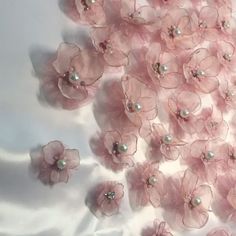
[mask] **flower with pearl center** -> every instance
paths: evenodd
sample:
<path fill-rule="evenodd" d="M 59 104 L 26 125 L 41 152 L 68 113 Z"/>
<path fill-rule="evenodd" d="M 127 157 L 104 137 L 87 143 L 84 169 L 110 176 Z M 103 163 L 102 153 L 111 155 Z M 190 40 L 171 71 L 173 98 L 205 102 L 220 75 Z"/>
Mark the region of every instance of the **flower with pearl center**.
<path fill-rule="evenodd" d="M 190 202 L 193 207 L 195 207 L 199 206 L 202 202 L 201 198 L 199 197 L 195 197 L 193 198 L 192 198 Z"/>

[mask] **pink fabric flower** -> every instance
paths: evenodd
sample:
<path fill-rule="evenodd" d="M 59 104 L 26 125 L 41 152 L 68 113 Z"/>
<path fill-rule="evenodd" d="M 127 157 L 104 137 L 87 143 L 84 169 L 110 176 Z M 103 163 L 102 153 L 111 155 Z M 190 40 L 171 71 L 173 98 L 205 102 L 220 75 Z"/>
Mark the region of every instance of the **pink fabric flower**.
<path fill-rule="evenodd" d="M 80 15 L 80 20 L 83 22 L 85 22 L 91 25 L 97 25 L 102 26 L 100 25 L 105 25 L 106 21 L 106 16 L 104 10 L 103 3 L 104 5 L 104 0 L 75 0 L 75 2 L 76 8 Z"/>
<path fill-rule="evenodd" d="M 137 149 L 137 139 L 136 135 L 132 134 L 129 134 L 121 133 L 117 131 L 108 131 L 103 134 L 99 135 L 97 138 L 93 138 L 90 143 L 90 145 L 94 153 L 99 156 L 99 158 L 102 164 L 106 167 L 115 171 L 121 170 L 127 167 L 133 166 L 133 155 L 136 153 Z"/>
<path fill-rule="evenodd" d="M 90 209 L 93 214 L 98 217 L 105 216 L 111 216 L 119 213 L 120 204 L 121 204 L 124 194 L 124 185 L 115 181 L 107 181 L 97 185 L 88 195 L 86 202 L 87 205 Z"/>
<path fill-rule="evenodd" d="M 198 229 L 203 227 L 207 223 L 209 216 L 208 212 L 211 205 L 212 200 L 213 196 L 210 186 L 201 183 L 197 175 L 196 175 L 187 168 L 183 176 L 175 176 L 169 178 L 167 182 L 168 190 L 164 202 L 164 207 L 169 215 L 167 219 L 170 226 L 175 227 L 179 227 L 196 228 Z"/>
<path fill-rule="evenodd" d="M 219 168 L 223 163 L 223 154 L 220 143 L 216 141 L 199 140 L 195 140 L 191 145 L 190 144 L 189 151 L 185 153 L 184 157 L 184 161 L 193 171 L 195 173 L 199 176 L 200 179 L 207 182 L 213 183 L 215 182 L 217 178 L 217 174 L 219 173 Z"/>
<path fill-rule="evenodd" d="M 170 229 L 165 221 L 161 221 L 157 219 L 153 221 L 153 227 L 149 227 L 143 230 L 142 232 L 142 236 L 173 236 L 173 234 L 172 234 Z"/>
<path fill-rule="evenodd" d="M 180 73 L 180 69 L 177 57 L 171 53 L 167 52 L 164 51 L 159 43 L 152 43 L 149 47 L 149 49 L 146 56 L 147 66 L 148 73 L 152 80 L 155 85 L 159 86 L 159 85 L 164 88 L 175 88 L 179 86 L 182 81 L 182 74 Z"/>
<path fill-rule="evenodd" d="M 127 55 L 129 51 L 129 49 L 127 46 L 127 40 L 128 40 L 121 32 L 111 28 L 107 27 L 95 27 L 97 28 L 93 28 L 91 36 L 95 47 L 98 51 L 102 54 L 105 61 L 108 65 L 117 67 L 120 66 L 127 65 L 128 63 L 128 57 Z"/>
<path fill-rule="evenodd" d="M 125 98 L 124 102 L 125 112 L 130 121 L 138 127 L 141 127 L 143 123 L 148 122 L 146 121 L 153 120 L 157 115 L 157 97 L 155 91 L 142 82 L 140 78 L 134 76 L 128 75 L 124 75 L 121 80 L 122 86 L 124 92 Z"/>
<path fill-rule="evenodd" d="M 210 6 L 219 7 L 217 8 L 224 6 L 228 6 L 226 7 L 232 8 L 232 5 L 231 0 L 207 0 L 207 2 Z"/>
<path fill-rule="evenodd" d="M 31 158 L 32 164 L 34 168 L 38 173 L 38 177 L 44 184 L 53 185 L 60 182 L 64 182 L 67 183 L 71 174 L 72 174 L 73 170 L 77 169 L 80 163 L 79 151 L 76 149 L 66 149 L 63 144 L 59 141 L 51 141 L 46 145 L 42 147 L 36 151 L 31 153 Z"/>
<path fill-rule="evenodd" d="M 222 172 L 226 172 L 235 170 L 236 166 L 236 147 L 228 143 L 225 143 L 221 145 L 220 150 L 222 157 L 222 158 L 224 161 L 224 165 L 219 166 L 222 168 Z"/>
<path fill-rule="evenodd" d="M 195 89 L 204 93 L 210 93 L 218 88 L 219 84 L 217 77 L 220 71 L 220 65 L 217 58 L 215 56 L 211 55 L 208 49 L 204 48 L 200 48 L 193 52 L 193 53 L 190 57 L 189 61 L 183 65 L 184 74 L 186 81 L 189 85 L 192 85 Z"/>
<path fill-rule="evenodd" d="M 162 19 L 162 23 L 160 36 L 165 43 L 167 48 L 171 50 L 178 49 L 188 49 L 192 48 L 197 45 L 195 44 L 193 40 L 192 35 L 193 31 L 191 23 L 189 14 L 185 9 L 181 8 L 174 8 L 170 10 L 166 13 L 166 14 Z"/>
<path fill-rule="evenodd" d="M 211 230 L 207 235 L 208 236 L 235 236 L 235 234 L 231 234 L 227 229 L 219 228 L 215 228 Z"/>
<path fill-rule="evenodd" d="M 145 162 L 142 164 L 137 164 L 134 168 L 129 171 L 127 175 L 127 179 L 129 186 L 129 196 L 131 207 L 135 209 L 146 206 L 150 203 L 155 207 L 159 207 L 161 199 L 165 193 L 165 188 L 164 186 L 165 182 L 165 178 L 163 174 L 158 170 L 158 166 L 157 164 L 153 164 L 149 162 Z"/>
<path fill-rule="evenodd" d="M 235 199 L 236 193 L 236 175 L 235 171 L 232 172 L 228 172 L 227 174 L 223 173 L 217 180 L 217 184 L 216 186 L 218 191 L 218 195 L 216 196 L 213 208 L 214 213 L 222 219 L 220 220 L 236 222 L 236 203 Z"/>
<path fill-rule="evenodd" d="M 180 136 L 180 132 L 179 128 L 183 131 L 190 134 L 196 133 L 196 126 L 195 128 L 196 117 L 195 112 L 199 109 L 201 105 L 201 101 L 199 96 L 195 93 L 188 91 L 182 90 L 184 91 L 178 92 L 176 96 L 169 98 L 168 103 L 171 116 L 171 121 L 170 125 L 171 125 L 176 135 Z"/>
<path fill-rule="evenodd" d="M 153 123 L 153 124 L 149 126 L 147 130 L 143 130 L 142 132 L 142 136 L 146 136 L 144 138 L 145 140 L 148 144 L 148 157 L 152 159 L 154 161 L 159 161 L 163 158 L 167 160 L 176 160 L 180 155 L 180 151 L 179 147 L 180 147 L 186 144 L 182 141 L 175 137 L 173 133 L 169 131 L 166 130 L 163 124 L 159 124 Z M 146 134 L 143 133 L 145 132 Z"/>
<path fill-rule="evenodd" d="M 206 139 L 210 138 L 211 139 L 215 139 L 219 138 L 223 140 L 226 139 L 228 132 L 229 127 L 228 126 L 227 122 L 223 119 L 223 116 L 221 112 L 217 109 L 210 107 L 212 108 L 204 108 L 199 115 L 199 119 L 196 122 L 197 131 L 198 135 L 201 139 Z"/>

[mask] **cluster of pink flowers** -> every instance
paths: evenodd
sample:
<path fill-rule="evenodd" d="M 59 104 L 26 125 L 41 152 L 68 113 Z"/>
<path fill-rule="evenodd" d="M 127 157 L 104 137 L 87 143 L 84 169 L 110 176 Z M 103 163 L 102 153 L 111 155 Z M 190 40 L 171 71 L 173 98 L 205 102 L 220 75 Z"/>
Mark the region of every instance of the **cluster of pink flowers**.
<path fill-rule="evenodd" d="M 167 224 L 173 229 L 200 229 L 208 223 L 209 211 L 213 211 L 221 220 L 236 222 L 236 147 L 226 139 L 235 132 L 235 126 L 228 118 L 230 113 L 236 109 L 236 42 L 235 38 L 236 34 L 235 22 L 232 16 L 232 4 L 230 0 L 151 0 L 145 5 L 140 4 L 138 0 L 75 0 L 67 13 L 80 24 L 87 24 L 90 28 L 89 48 L 82 48 L 74 44 L 62 43 L 58 49 L 56 58 L 51 64 L 51 71 L 42 82 L 42 89 L 51 104 L 67 109 L 75 109 L 94 100 L 94 115 L 101 130 L 90 142 L 91 149 L 104 167 L 115 172 L 122 171 L 126 173 L 130 205 L 135 210 L 151 204 L 154 208 L 163 207 L 165 221 L 154 220 L 154 227 L 143 230 L 143 235 L 169 236 L 173 235 Z M 57 141 L 42 147 L 39 177 L 45 183 L 54 183 L 68 180 L 68 171 L 79 164 L 73 160 L 78 153 L 67 150 Z M 118 213 L 123 199 L 125 189 L 123 184 L 115 181 L 106 181 L 94 187 L 87 199 L 87 204 L 94 214 L 109 216 Z M 178 158 L 187 170 L 167 176 L 158 169 L 161 163 L 167 161 L 176 161 Z M 145 140 L 147 151 L 143 155 L 147 159 L 142 163 L 136 158 L 138 138 Z M 225 229 L 213 229 L 207 236 L 223 236 L 232 235 Z M 68 166 L 63 172 L 58 166 L 63 159 Z M 104 80 L 105 75 L 111 77 L 117 76 L 117 72 L 121 74 L 119 79 Z"/>

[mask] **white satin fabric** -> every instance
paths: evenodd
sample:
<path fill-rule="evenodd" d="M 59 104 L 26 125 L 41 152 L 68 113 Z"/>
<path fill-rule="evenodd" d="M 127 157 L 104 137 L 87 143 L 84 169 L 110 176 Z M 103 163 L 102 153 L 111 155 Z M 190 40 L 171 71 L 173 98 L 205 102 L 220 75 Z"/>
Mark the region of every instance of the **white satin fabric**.
<path fill-rule="evenodd" d="M 87 43 L 83 41 L 84 29 L 80 28 L 63 14 L 57 0 L 0 0 L 0 79 L 1 83 L 0 90 L 0 236 L 118 236 L 125 236 L 140 235 L 141 228 L 151 224 L 155 218 L 162 219 L 162 210 L 151 207 L 145 207 L 142 211 L 134 212 L 129 207 L 125 173 L 115 174 L 99 165 L 89 147 L 89 139 L 98 129 L 93 114 L 91 104 L 76 111 L 57 110 L 46 105 L 39 96 L 39 81 L 34 75 L 34 68 L 37 69 L 43 59 L 42 55 L 55 51 L 61 41 Z M 78 148 L 81 156 L 81 164 L 79 170 L 73 175 L 68 184 L 59 184 L 52 188 L 45 186 L 31 174 L 29 170 L 30 160 L 29 153 L 31 149 L 55 139 L 60 140 L 71 148 Z M 116 180 L 122 182 L 125 186 L 125 198 L 121 206 L 119 215 L 99 220 L 93 216 L 85 204 L 85 198 L 88 191 L 97 182 L 103 180 Z M 205 229 L 174 234 L 178 236 L 194 236 L 205 235 L 213 226 L 221 225 L 214 215 L 212 215 Z M 173 173 L 179 168 L 178 161 L 162 165 L 161 169 L 167 173 Z M 135 157 L 138 161 L 143 159 L 143 146 L 140 141 L 139 150 Z"/>

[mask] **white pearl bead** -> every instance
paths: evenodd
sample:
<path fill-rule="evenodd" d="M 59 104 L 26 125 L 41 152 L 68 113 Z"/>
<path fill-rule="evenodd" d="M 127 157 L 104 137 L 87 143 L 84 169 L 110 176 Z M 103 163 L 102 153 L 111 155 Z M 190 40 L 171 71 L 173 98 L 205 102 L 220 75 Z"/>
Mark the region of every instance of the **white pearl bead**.
<path fill-rule="evenodd" d="M 118 147 L 118 152 L 120 153 L 124 153 L 128 151 L 128 146 L 125 144 L 119 144 Z"/>
<path fill-rule="evenodd" d="M 174 32 L 176 36 L 180 36 L 182 32 L 181 31 L 179 28 L 175 28 Z"/>
<path fill-rule="evenodd" d="M 223 58 L 228 61 L 231 61 L 232 55 L 231 54 L 227 54 L 227 53 L 223 55 Z"/>
<path fill-rule="evenodd" d="M 230 27 L 230 22 L 228 21 L 223 21 L 222 24 L 224 28 L 225 29 L 229 29 Z"/>
<path fill-rule="evenodd" d="M 197 75 L 200 76 L 205 76 L 205 72 L 201 70 L 197 70 Z"/>
<path fill-rule="evenodd" d="M 213 159 L 215 155 L 214 152 L 210 151 L 208 151 L 206 157 L 207 160 L 209 160 Z"/>
<path fill-rule="evenodd" d="M 170 144 L 172 141 L 172 136 L 168 134 L 168 135 L 163 136 L 162 141 L 166 144 Z"/>
<path fill-rule="evenodd" d="M 86 0 L 86 2 L 88 5 L 91 4 L 95 3 L 97 1 L 95 0 Z"/>
<path fill-rule="evenodd" d="M 157 178 L 154 176 L 152 176 L 148 178 L 148 184 L 152 185 L 153 187 L 157 182 Z"/>
<path fill-rule="evenodd" d="M 183 118 L 188 118 L 190 114 L 190 113 L 188 109 L 184 109 L 180 110 L 180 116 Z"/>
<path fill-rule="evenodd" d="M 164 73 L 168 71 L 168 66 L 163 64 L 164 65 L 160 65 L 160 69 L 159 69 L 161 73 Z"/>
<path fill-rule="evenodd" d="M 66 161 L 64 160 L 58 160 L 56 164 L 57 164 L 57 168 L 60 170 L 63 170 L 66 166 Z"/>
<path fill-rule="evenodd" d="M 194 197 L 191 201 L 192 206 L 195 207 L 199 206 L 202 202 L 201 198 L 199 197 Z"/>
<path fill-rule="evenodd" d="M 135 103 L 134 106 L 134 110 L 137 112 L 141 111 L 142 107 L 139 103 Z"/>
<path fill-rule="evenodd" d="M 71 74 L 70 72 L 70 80 L 75 81 L 76 81 L 80 80 L 79 76 L 76 72 L 72 72 Z"/>

